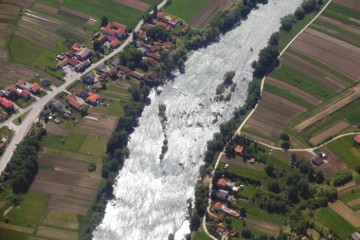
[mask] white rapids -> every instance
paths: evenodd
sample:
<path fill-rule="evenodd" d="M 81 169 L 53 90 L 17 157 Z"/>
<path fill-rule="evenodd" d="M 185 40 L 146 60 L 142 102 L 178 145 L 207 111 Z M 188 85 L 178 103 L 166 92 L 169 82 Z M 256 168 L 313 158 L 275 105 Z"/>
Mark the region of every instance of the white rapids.
<path fill-rule="evenodd" d="M 265 47 L 271 34 L 279 29 L 281 17 L 294 12 L 303 0 L 270 0 L 268 4 L 261 5 L 250 13 L 247 20 L 243 21 L 241 25 L 221 37 L 220 41 L 193 53 L 186 63 L 186 72 L 182 74 L 176 73 L 175 81 L 167 83 L 159 96 L 153 90 L 150 95 L 151 104 L 145 108 L 139 120 L 139 125 L 131 136 L 128 145 L 130 156 L 126 161 L 116 180 L 114 187 L 115 200 L 107 205 L 104 219 L 94 232 L 94 240 L 157 240 L 168 239 L 169 233 L 176 233 L 176 239 L 182 239 L 185 233 L 189 233 L 189 223 L 185 220 L 187 216 L 187 199 L 194 198 L 194 186 L 199 177 L 199 168 L 203 163 L 203 156 L 206 149 L 206 142 L 212 139 L 213 134 L 219 131 L 219 125 L 232 117 L 234 109 L 242 105 L 246 99 L 248 84 L 252 77 L 251 63 L 257 59 L 259 51 Z M 234 80 L 238 87 L 228 102 L 216 102 L 212 99 L 216 96 L 215 89 L 222 82 L 224 74 L 232 70 L 237 71 Z M 163 160 L 159 159 L 163 142 L 165 138 L 161 123 L 158 114 L 158 107 L 160 103 L 166 104 L 166 114 L 168 119 L 165 130 L 168 140 L 168 149 Z M 219 115 L 217 123 L 213 123 L 214 113 Z"/>

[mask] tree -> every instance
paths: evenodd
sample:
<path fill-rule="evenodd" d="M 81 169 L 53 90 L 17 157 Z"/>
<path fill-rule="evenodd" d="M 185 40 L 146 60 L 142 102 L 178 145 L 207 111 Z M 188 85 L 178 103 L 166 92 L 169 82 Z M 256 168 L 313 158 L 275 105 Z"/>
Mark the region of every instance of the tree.
<path fill-rule="evenodd" d="M 17 120 L 20 125 L 22 122 L 22 118 L 20 117 L 18 117 L 18 120 Z"/>
<path fill-rule="evenodd" d="M 140 90 L 138 86 L 134 86 L 130 88 L 130 90 L 132 97 L 134 101 L 139 101 L 141 98 L 141 94 Z"/>
<path fill-rule="evenodd" d="M 243 229 L 241 234 L 244 238 L 248 239 L 252 238 L 253 235 L 251 231 L 247 229 Z"/>
<path fill-rule="evenodd" d="M 93 43 L 93 47 L 94 51 L 99 51 L 101 47 L 102 44 L 100 44 L 102 43 L 97 40 L 96 39 Z"/>
<path fill-rule="evenodd" d="M 233 79 L 235 75 L 235 71 L 229 71 L 225 73 L 224 78 L 224 84 L 228 86 L 232 84 L 233 84 Z"/>
<path fill-rule="evenodd" d="M 104 15 L 101 19 L 101 27 L 106 27 L 108 24 L 108 18 L 105 16 Z"/>
<path fill-rule="evenodd" d="M 295 12 L 294 15 L 295 16 L 297 20 L 302 20 L 305 16 L 305 12 L 303 8 L 302 7 L 298 7 Z"/>
<path fill-rule="evenodd" d="M 190 221 L 190 229 L 191 231 L 195 231 L 200 227 L 201 221 L 199 215 L 197 213 L 193 213 L 193 214 Z"/>
<path fill-rule="evenodd" d="M 174 240 L 175 238 L 174 234 L 169 234 L 168 236 L 168 240 Z"/>
<path fill-rule="evenodd" d="M 284 141 L 289 141 L 290 139 L 289 135 L 285 132 L 283 132 L 282 134 L 281 132 L 280 139 Z"/>
<path fill-rule="evenodd" d="M 275 193 L 280 193 L 281 190 L 279 184 L 276 180 L 273 180 L 269 182 L 268 186 L 270 191 L 274 192 Z"/>
<path fill-rule="evenodd" d="M 243 219 L 244 218 L 247 216 L 246 209 L 245 208 L 241 208 L 240 211 L 240 215 Z"/>
<path fill-rule="evenodd" d="M 286 16 L 281 19 L 281 25 L 280 29 L 283 31 L 289 32 L 292 28 L 292 25 L 295 21 L 294 16 L 290 14 Z"/>

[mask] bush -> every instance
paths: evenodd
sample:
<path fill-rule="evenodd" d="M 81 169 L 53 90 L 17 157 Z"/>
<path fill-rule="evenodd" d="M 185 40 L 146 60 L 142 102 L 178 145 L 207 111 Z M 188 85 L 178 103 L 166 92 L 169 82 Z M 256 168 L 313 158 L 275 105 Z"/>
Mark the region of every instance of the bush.
<path fill-rule="evenodd" d="M 334 186 L 342 186 L 349 182 L 353 180 L 353 177 L 351 172 L 342 172 L 337 174 L 336 175 L 334 181 Z"/>

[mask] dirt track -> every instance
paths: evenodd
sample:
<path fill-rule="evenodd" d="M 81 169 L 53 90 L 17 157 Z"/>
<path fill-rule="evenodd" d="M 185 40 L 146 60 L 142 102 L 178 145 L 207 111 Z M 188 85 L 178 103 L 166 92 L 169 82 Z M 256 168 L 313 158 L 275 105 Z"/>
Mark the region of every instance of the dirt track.
<path fill-rule="evenodd" d="M 231 6 L 235 3 L 235 0 L 224 0 L 218 1 L 220 0 L 209 0 L 208 2 L 198 14 L 190 21 L 190 25 L 195 28 L 200 28 L 205 27 L 207 23 L 209 23 L 216 14 L 220 11 Z"/>
<path fill-rule="evenodd" d="M 310 141 L 314 144 L 318 144 L 320 143 L 327 138 L 335 135 L 345 129 L 349 126 L 346 122 L 342 121 L 334 125 L 317 135 L 310 139 Z"/>
<path fill-rule="evenodd" d="M 294 49 L 312 57 L 342 72 L 357 81 L 360 81 L 360 49 L 349 44 L 316 31 L 308 29 L 300 35 L 293 43 L 290 47 Z"/>
<path fill-rule="evenodd" d="M 286 90 L 295 95 L 306 100 L 311 102 L 315 104 L 319 104 L 323 101 L 322 100 L 300 89 L 292 85 L 285 82 L 272 77 L 267 76 L 265 81 L 270 84 L 282 89 Z"/>
<path fill-rule="evenodd" d="M 331 106 L 318 113 L 311 117 L 307 119 L 295 127 L 295 131 L 296 130 L 299 132 L 303 131 L 306 128 L 325 117 L 332 113 L 341 108 L 347 104 L 355 100 L 360 97 L 360 93 L 359 92 L 355 92 L 335 103 Z"/>

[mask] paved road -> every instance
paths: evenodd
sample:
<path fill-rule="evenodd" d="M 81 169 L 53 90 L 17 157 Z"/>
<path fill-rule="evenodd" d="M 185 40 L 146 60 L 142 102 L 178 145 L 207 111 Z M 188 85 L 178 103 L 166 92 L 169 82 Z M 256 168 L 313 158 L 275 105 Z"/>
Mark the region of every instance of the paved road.
<path fill-rule="evenodd" d="M 65 78 L 65 83 L 60 86 L 55 88 L 40 100 L 36 102 L 30 106 L 22 110 L 0 125 L 0 127 L 4 126 L 8 126 L 12 128 L 15 132 L 13 139 L 10 142 L 1 158 L 0 163 L 0 174 L 2 173 L 11 157 L 18 143 L 23 139 L 42 110 L 46 104 L 58 94 L 66 90 L 67 87 L 80 78 L 90 72 L 95 68 L 114 56 L 120 52 L 132 41 L 133 37 L 133 33 L 130 33 L 128 38 L 123 42 L 121 46 L 102 59 L 95 63 L 90 66 L 86 71 L 82 73 L 68 72 Z M 30 110 L 27 116 L 23 120 L 21 125 L 16 127 L 12 122 L 15 118 Z M 138 31 L 143 23 L 141 19 L 132 32 Z M 167 0 L 164 0 L 157 6 L 159 10 L 166 4 Z"/>

